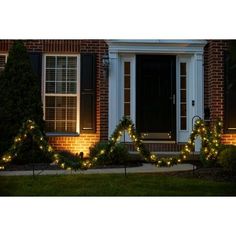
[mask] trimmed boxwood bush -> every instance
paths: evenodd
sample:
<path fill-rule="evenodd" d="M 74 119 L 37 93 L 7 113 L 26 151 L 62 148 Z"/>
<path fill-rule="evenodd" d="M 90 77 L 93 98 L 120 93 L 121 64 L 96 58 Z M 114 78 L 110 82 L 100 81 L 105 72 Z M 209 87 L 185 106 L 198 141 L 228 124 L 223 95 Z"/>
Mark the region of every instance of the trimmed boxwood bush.
<path fill-rule="evenodd" d="M 220 153 L 218 158 L 218 162 L 224 169 L 225 170 L 231 172 L 236 172 L 236 146 L 225 146 L 225 147 Z"/>

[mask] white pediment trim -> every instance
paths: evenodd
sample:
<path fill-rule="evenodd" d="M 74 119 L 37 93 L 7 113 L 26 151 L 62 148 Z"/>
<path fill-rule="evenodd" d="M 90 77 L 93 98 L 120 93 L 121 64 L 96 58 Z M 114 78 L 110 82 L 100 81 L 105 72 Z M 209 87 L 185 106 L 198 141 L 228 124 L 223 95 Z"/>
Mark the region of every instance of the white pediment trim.
<path fill-rule="evenodd" d="M 207 40 L 152 40 L 140 40 L 117 39 L 119 40 L 116 39 L 112 40 L 108 40 L 106 41 L 109 47 L 109 52 L 112 53 L 152 53 L 185 54 L 193 54 L 198 53 L 202 54 L 204 50 L 204 46 L 207 44 Z"/>

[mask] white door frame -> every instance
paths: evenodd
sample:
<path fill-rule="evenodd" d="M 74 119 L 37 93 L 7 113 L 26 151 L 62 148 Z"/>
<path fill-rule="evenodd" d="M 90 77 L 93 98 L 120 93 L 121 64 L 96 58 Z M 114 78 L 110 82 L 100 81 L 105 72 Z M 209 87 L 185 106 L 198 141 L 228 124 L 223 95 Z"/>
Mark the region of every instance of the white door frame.
<path fill-rule="evenodd" d="M 204 102 L 203 69 L 203 54 L 206 41 L 202 40 L 107 40 L 109 47 L 110 69 L 109 74 L 109 136 L 112 134 L 123 114 L 123 89 L 124 89 L 122 73 L 123 72 L 122 65 L 124 60 L 130 60 L 131 64 L 131 118 L 135 124 L 136 116 L 135 112 L 136 100 L 136 85 L 135 80 L 136 76 L 135 73 L 136 69 L 135 54 L 148 54 L 171 55 L 176 55 L 176 69 L 178 67 L 180 60 L 186 60 L 188 65 L 188 78 L 189 82 L 188 89 L 188 111 L 187 132 L 181 132 L 179 126 L 179 109 L 177 109 L 176 129 L 177 133 L 176 140 L 178 142 L 185 142 L 191 131 L 191 121 L 193 116 L 197 115 L 203 117 Z M 178 69 L 177 70 L 177 79 L 176 88 L 177 100 L 179 103 L 179 95 L 178 86 L 179 80 Z M 192 105 L 192 101 L 194 101 L 194 106 Z"/>

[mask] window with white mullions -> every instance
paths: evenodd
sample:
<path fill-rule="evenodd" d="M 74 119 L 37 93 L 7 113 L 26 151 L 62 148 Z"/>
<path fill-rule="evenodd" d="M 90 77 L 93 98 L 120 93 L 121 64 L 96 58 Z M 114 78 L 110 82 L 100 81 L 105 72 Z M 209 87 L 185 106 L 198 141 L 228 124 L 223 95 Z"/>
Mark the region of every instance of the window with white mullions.
<path fill-rule="evenodd" d="M 1 74 L 5 67 L 7 56 L 5 55 L 1 55 L 0 53 L 0 74 Z"/>
<path fill-rule="evenodd" d="M 183 130 L 187 130 L 187 67 L 185 62 L 181 62 L 180 65 L 180 129 Z"/>
<path fill-rule="evenodd" d="M 78 81 L 78 56 L 61 56 L 46 56 L 45 69 L 45 100 L 44 105 L 46 126 L 47 132 L 76 132 L 77 130 L 76 123 L 77 125 L 78 108 L 78 93 L 77 89 Z"/>

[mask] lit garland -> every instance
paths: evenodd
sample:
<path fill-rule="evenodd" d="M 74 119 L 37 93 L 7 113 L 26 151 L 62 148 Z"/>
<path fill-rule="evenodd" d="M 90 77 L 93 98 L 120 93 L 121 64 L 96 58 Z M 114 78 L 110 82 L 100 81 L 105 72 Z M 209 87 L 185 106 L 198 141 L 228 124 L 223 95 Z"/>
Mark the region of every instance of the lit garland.
<path fill-rule="evenodd" d="M 26 138 L 30 135 L 33 137 L 33 140 L 38 146 L 41 150 L 47 153 L 51 153 L 52 155 L 53 162 L 59 166 L 60 168 L 69 170 L 74 169 L 87 169 L 92 167 L 96 165 L 98 159 L 106 154 L 108 156 L 114 149 L 115 145 L 120 141 L 121 137 L 125 131 L 127 131 L 136 149 L 140 155 L 144 157 L 145 160 L 156 164 L 157 167 L 164 166 L 172 166 L 176 164 L 180 163 L 188 158 L 195 146 L 195 140 L 198 135 L 202 141 L 202 151 L 207 161 L 216 159 L 220 149 L 221 145 L 220 141 L 221 139 L 222 121 L 217 121 L 212 132 L 206 125 L 203 120 L 199 119 L 195 122 L 194 128 L 191 134 L 188 142 L 183 149 L 179 157 L 163 158 L 158 158 L 156 154 L 151 154 L 149 150 L 145 146 L 139 136 L 132 121 L 128 117 L 124 117 L 117 126 L 110 138 L 106 149 L 101 149 L 98 156 L 88 159 L 82 159 L 78 162 L 72 162 L 68 160 L 58 153 L 55 152 L 51 146 L 44 137 L 38 126 L 33 121 L 29 120 L 25 122 L 20 130 L 18 135 L 14 138 L 14 143 L 8 151 L 3 156 L 0 160 L 0 170 L 4 170 L 6 164 L 10 162 L 13 158 L 17 157 L 17 153 L 19 148 L 23 143 Z"/>
<path fill-rule="evenodd" d="M 204 121 L 202 119 L 198 119 L 195 123 L 194 128 L 191 134 L 188 142 L 185 146 L 181 152 L 180 158 L 183 160 L 186 160 L 194 149 L 195 145 L 195 141 L 196 137 L 200 137 L 202 141 L 202 146 L 201 151 L 206 161 L 216 160 L 217 157 L 219 153 L 219 151 L 221 147 L 221 140 L 222 122 L 218 120 L 215 124 L 212 132 L 209 127 L 206 126 Z"/>
<path fill-rule="evenodd" d="M 110 138 L 108 142 L 108 145 L 106 149 L 102 149 L 99 154 L 94 158 L 90 160 L 95 166 L 97 160 L 104 154 L 108 156 L 110 152 L 112 152 L 117 142 L 120 141 L 122 134 L 127 131 L 136 149 L 140 155 L 144 157 L 144 159 L 152 163 L 155 163 L 157 167 L 161 167 L 165 166 L 169 167 L 180 163 L 183 161 L 188 159 L 195 146 L 195 141 L 196 137 L 200 137 L 202 141 L 202 152 L 204 152 L 204 156 L 207 161 L 216 159 L 220 149 L 221 143 L 220 145 L 221 138 L 222 122 L 217 121 L 212 132 L 210 128 L 206 126 L 203 120 L 201 119 L 196 120 L 193 130 L 187 143 L 184 147 L 179 157 L 167 157 L 169 158 L 164 157 L 160 158 L 155 154 L 151 154 L 149 150 L 145 146 L 136 131 L 133 123 L 128 117 L 124 117 L 117 126 Z"/>
<path fill-rule="evenodd" d="M 112 150 L 118 141 L 120 141 L 122 135 L 126 130 L 129 135 L 129 136 L 133 143 L 136 149 L 139 153 L 140 155 L 144 157 L 145 160 L 150 161 L 151 161 L 151 156 L 150 152 L 145 146 L 141 140 L 140 137 L 136 131 L 135 127 L 133 123 L 130 118 L 124 117 L 123 118 L 118 125 L 114 131 L 111 137 L 108 142 L 108 147 L 106 151 L 107 152 L 113 151 Z"/>
<path fill-rule="evenodd" d="M 124 134 L 126 130 L 135 147 L 137 151 L 145 160 L 149 162 L 156 163 L 157 161 L 157 156 L 153 154 L 150 153 L 150 152 L 145 146 L 140 138 L 139 134 L 137 133 L 134 125 L 131 119 L 127 118 L 128 117 L 123 117 L 120 121 L 113 133 L 108 141 L 108 145 L 105 149 L 101 149 L 99 154 L 95 157 L 91 159 L 92 165 L 96 165 L 97 160 L 105 155 L 108 156 L 114 149 L 116 144 L 120 141 L 123 134 Z"/>
<path fill-rule="evenodd" d="M 31 120 L 27 120 L 24 124 L 23 122 L 22 128 L 19 131 L 18 135 L 14 138 L 14 142 L 12 146 L 10 148 L 0 159 L 0 170 L 4 170 L 7 163 L 11 162 L 13 158 L 16 158 L 20 148 L 21 147 L 28 136 L 30 134 L 33 139 L 33 140 L 43 152 L 52 154 L 51 155 L 54 163 L 58 165 L 60 168 L 69 170 L 74 169 L 79 169 L 77 168 L 86 169 L 88 168 L 92 165 L 86 160 L 81 160 L 77 162 L 68 161 L 61 155 L 53 150 L 52 146 L 48 144 L 48 143 L 44 136 L 35 122 Z"/>

